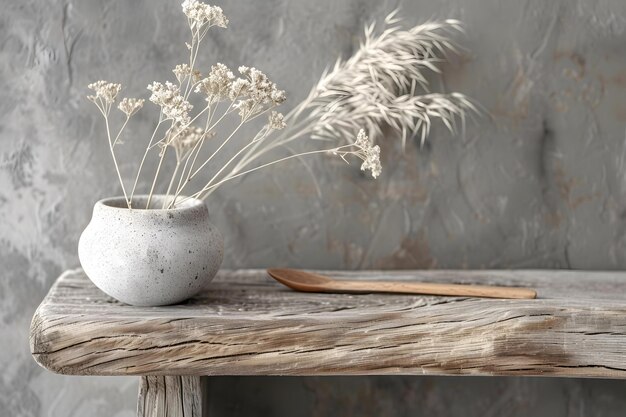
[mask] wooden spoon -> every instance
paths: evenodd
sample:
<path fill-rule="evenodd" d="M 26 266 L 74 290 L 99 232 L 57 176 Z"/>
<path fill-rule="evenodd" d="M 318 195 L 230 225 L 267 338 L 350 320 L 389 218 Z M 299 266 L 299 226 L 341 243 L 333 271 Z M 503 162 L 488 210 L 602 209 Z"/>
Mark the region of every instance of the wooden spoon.
<path fill-rule="evenodd" d="M 434 283 L 401 282 L 397 281 L 374 281 L 336 280 L 319 274 L 293 269 L 267 269 L 268 274 L 277 281 L 297 291 L 310 292 L 343 293 L 393 293 L 454 296 L 519 299 L 532 299 L 536 297 L 536 291 L 532 289 L 512 287 Z"/>

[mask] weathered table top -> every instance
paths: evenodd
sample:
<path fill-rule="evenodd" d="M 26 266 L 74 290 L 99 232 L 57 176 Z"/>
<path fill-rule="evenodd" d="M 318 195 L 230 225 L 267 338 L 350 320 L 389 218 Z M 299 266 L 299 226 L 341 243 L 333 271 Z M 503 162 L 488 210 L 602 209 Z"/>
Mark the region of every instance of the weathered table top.
<path fill-rule="evenodd" d="M 538 289 L 537 300 L 508 300 L 401 295 L 345 295 L 298 293 L 274 283 L 262 270 L 222 271 L 206 291 L 184 304 L 165 307 L 133 307 L 118 303 L 93 286 L 80 269 L 63 273 L 34 315 L 31 330 L 31 350 L 36 360 L 43 366 L 57 373 L 83 375 L 307 375 L 408 374 L 535 375 L 626 378 L 626 273 L 557 271 L 413 271 L 381 272 L 334 272 L 326 274 L 340 278 L 391 279 L 526 286 Z"/>

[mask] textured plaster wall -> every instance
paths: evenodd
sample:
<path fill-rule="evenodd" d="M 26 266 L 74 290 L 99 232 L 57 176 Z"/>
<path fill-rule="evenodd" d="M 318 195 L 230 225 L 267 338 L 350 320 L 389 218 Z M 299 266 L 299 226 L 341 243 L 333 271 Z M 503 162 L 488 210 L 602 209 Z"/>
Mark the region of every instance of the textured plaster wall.
<path fill-rule="evenodd" d="M 357 168 L 323 157 L 287 163 L 217 192 L 208 203 L 214 220 L 227 238 L 225 267 L 291 266 L 325 268 L 558 268 L 625 269 L 626 259 L 626 3 L 622 0 L 477 0 L 408 1 L 265 0 L 221 2 L 231 21 L 231 29 L 212 33 L 200 59 L 204 67 L 218 60 L 235 67 L 244 63 L 266 70 L 290 95 L 286 109 L 298 102 L 327 66 L 340 54 L 350 54 L 365 23 L 401 5 L 408 24 L 434 17 L 454 17 L 466 22 L 465 54 L 446 66 L 443 78 L 433 80 L 440 88 L 462 91 L 478 100 L 490 112 L 457 138 L 438 128 L 424 150 L 411 143 L 403 154 L 393 138 L 382 144 L 385 170 L 379 182 L 363 177 Z M 77 266 L 77 238 L 88 221 L 94 200 L 120 193 L 103 136 L 103 124 L 84 97 L 87 82 L 111 76 L 129 86 L 128 94 L 144 94 L 147 82 L 171 77 L 170 68 L 183 60 L 186 31 L 177 1 L 0 0 L 0 367 L 0 416 L 132 416 L 137 386 L 134 378 L 83 378 L 56 376 L 37 367 L 30 357 L 27 339 L 30 316 L 61 270 Z M 623 415 L 626 408 L 625 382 L 589 380 L 401 377 L 397 378 L 213 379 L 213 408 L 227 415 L 359 415 L 550 416 Z M 122 172 L 129 176 L 151 126 L 150 111 L 143 111 L 132 128 L 123 150 Z M 280 389 L 289 391 L 289 402 L 280 402 Z"/>

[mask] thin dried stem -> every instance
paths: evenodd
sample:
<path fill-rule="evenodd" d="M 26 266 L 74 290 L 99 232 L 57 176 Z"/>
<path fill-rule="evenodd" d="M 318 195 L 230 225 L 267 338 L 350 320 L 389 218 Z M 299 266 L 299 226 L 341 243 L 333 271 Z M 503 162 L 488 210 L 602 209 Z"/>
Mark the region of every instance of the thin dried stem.
<path fill-rule="evenodd" d="M 130 199 L 132 204 L 132 201 L 136 188 L 142 169 L 148 153 L 151 148 L 153 142 L 157 132 L 160 126 L 164 121 L 162 119 L 162 112 L 159 117 L 159 121 L 156 126 L 153 132 L 149 142 L 144 153 L 137 172 L 131 193 Z"/>
<path fill-rule="evenodd" d="M 164 159 L 168 149 L 168 147 L 165 147 L 161 152 L 159 161 L 156 172 L 154 176 L 152 184 L 150 190 L 145 208 L 148 209 L 150 205 L 154 190 Z"/>
<path fill-rule="evenodd" d="M 105 115 L 105 121 L 107 136 L 108 137 L 109 147 L 118 177 L 125 199 L 129 208 L 131 208 L 131 203 L 126 192 L 122 177 L 120 171 L 116 156 L 114 150 L 114 144 L 113 144 L 110 132 L 110 127 L 108 115 L 108 111 Z"/>
<path fill-rule="evenodd" d="M 299 157 L 323 153 L 338 153 L 347 148 L 355 145 L 351 144 L 349 145 L 345 145 L 338 147 L 329 149 L 317 150 L 299 153 L 278 159 L 244 171 L 240 173 L 228 176 L 216 183 L 211 185 L 209 181 L 201 190 L 190 196 L 182 199 L 179 203 L 183 202 L 190 198 L 202 198 L 202 194 L 221 185 L 226 182 L 261 169 L 292 159 Z M 352 154 L 357 155 L 356 152 L 351 152 L 345 151 L 343 155 Z M 348 161 L 344 159 L 344 161 Z"/>

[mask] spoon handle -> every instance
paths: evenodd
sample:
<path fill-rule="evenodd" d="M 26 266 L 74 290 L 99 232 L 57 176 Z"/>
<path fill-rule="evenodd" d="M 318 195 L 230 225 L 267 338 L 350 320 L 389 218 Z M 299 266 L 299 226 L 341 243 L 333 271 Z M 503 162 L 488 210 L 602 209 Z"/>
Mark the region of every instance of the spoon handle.
<path fill-rule="evenodd" d="M 329 282 L 324 284 L 325 292 L 362 293 L 382 292 L 389 293 L 419 294 L 428 295 L 453 296 L 481 297 L 492 298 L 521 299 L 532 299 L 536 297 L 536 290 L 525 288 L 493 286 L 432 283 L 427 283 L 380 281 L 350 281 L 338 280 Z"/>

